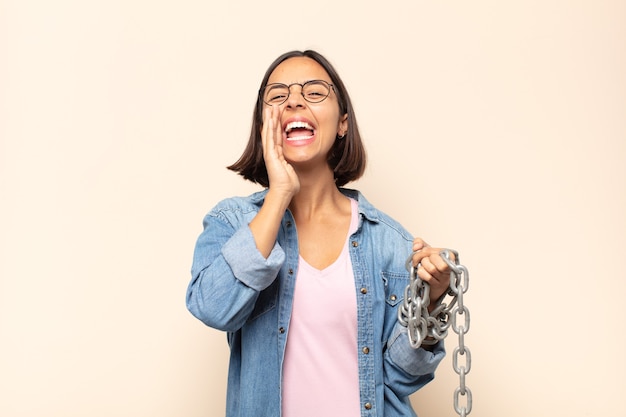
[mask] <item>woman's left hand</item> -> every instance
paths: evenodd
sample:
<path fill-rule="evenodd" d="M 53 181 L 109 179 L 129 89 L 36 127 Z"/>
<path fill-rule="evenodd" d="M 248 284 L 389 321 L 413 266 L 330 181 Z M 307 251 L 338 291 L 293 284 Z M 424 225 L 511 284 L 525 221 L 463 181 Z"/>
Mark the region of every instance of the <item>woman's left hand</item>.
<path fill-rule="evenodd" d="M 440 254 L 445 249 L 441 248 L 434 248 L 429 245 L 422 239 L 418 237 L 414 239 L 413 246 L 413 266 L 418 266 L 417 273 L 418 277 L 430 285 L 430 294 L 431 306 L 442 295 L 449 289 L 450 277 L 451 272 L 450 268 Z"/>

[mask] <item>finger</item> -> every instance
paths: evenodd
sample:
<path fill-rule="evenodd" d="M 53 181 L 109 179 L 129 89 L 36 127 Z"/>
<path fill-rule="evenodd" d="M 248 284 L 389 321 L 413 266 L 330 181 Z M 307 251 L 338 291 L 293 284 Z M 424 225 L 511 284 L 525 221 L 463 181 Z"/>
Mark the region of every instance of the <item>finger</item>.
<path fill-rule="evenodd" d="M 423 268 L 429 275 L 434 276 L 438 275 L 439 273 L 440 272 L 431 259 L 432 254 L 431 256 L 426 257 L 421 260 L 421 268 Z"/>
<path fill-rule="evenodd" d="M 421 280 L 430 285 L 430 292 L 431 298 L 437 298 L 444 292 L 446 287 L 449 285 L 446 277 L 435 274 L 434 275 L 428 272 L 421 264 L 417 271 L 417 275 Z"/>
<path fill-rule="evenodd" d="M 413 251 L 418 251 L 426 247 L 430 247 L 429 246 L 422 238 L 416 237 L 413 242 Z"/>
<path fill-rule="evenodd" d="M 433 248 L 428 248 L 414 255 L 413 261 L 415 266 L 417 266 L 417 275 L 422 279 L 426 281 L 434 280 L 440 283 L 444 283 L 448 282 L 450 274 L 450 269 L 447 263 L 443 260 L 439 254 L 439 249 Z"/>
<path fill-rule="evenodd" d="M 270 107 L 266 107 L 263 111 L 263 119 L 262 138 L 262 142 L 264 153 L 265 155 L 269 149 L 270 143 L 269 137 L 271 130 L 272 120 L 271 116 L 272 114 L 272 110 Z"/>
<path fill-rule="evenodd" d="M 428 257 L 435 253 L 436 253 L 437 250 L 430 247 L 431 246 L 426 246 L 421 249 L 420 249 L 413 253 L 413 259 L 412 257 L 413 265 L 416 266 L 423 261 L 423 259 Z"/>
<path fill-rule="evenodd" d="M 433 273 L 429 272 L 429 268 L 428 264 L 429 260 L 428 260 L 419 265 L 417 270 L 417 274 L 419 278 L 430 285 L 430 300 L 438 300 L 440 296 L 446 292 L 450 284 L 450 274 L 443 273 L 437 272 Z"/>
<path fill-rule="evenodd" d="M 432 255 L 422 259 L 417 271 L 418 276 L 422 279 L 428 282 L 428 281 L 445 282 L 446 278 L 446 274 L 444 271 L 440 271 L 434 264 L 432 260 Z"/>
<path fill-rule="evenodd" d="M 273 106 L 272 111 L 272 115 L 274 122 L 274 135 L 275 143 L 278 145 L 282 145 L 282 141 L 283 137 L 282 133 L 282 127 L 280 121 L 281 112 L 281 108 L 278 106 Z"/>
<path fill-rule="evenodd" d="M 422 280 L 426 282 L 431 283 L 434 281 L 436 282 L 437 281 L 435 277 L 428 272 L 423 266 L 424 265 L 420 265 L 417 269 L 417 276 Z"/>
<path fill-rule="evenodd" d="M 440 250 L 436 254 L 430 257 L 430 260 L 434 268 L 441 273 L 449 273 L 450 271 L 450 267 L 440 254 Z"/>

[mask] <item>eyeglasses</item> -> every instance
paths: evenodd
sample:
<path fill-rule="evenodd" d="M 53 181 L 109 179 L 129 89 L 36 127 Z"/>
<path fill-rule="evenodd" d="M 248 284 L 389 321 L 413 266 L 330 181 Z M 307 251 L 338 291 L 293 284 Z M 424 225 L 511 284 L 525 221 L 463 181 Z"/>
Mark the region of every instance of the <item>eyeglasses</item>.
<path fill-rule="evenodd" d="M 290 88 L 294 85 L 301 85 L 301 94 L 306 101 L 312 103 L 318 103 L 323 101 L 329 96 L 331 89 L 334 89 L 333 85 L 323 80 L 310 80 L 303 84 L 297 83 L 293 83 L 289 85 L 278 83 L 267 84 L 260 92 L 262 98 L 265 103 L 269 105 L 279 105 L 287 101 L 291 93 Z"/>

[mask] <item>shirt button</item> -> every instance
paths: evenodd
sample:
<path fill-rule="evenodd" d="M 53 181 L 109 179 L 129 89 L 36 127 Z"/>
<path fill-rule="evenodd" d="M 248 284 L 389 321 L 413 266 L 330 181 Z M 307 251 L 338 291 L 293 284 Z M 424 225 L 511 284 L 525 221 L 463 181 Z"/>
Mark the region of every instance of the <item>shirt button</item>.
<path fill-rule="evenodd" d="M 289 268 L 288 273 L 291 275 L 293 275 L 293 271 L 294 272 L 292 268 Z"/>
<path fill-rule="evenodd" d="M 285 329 L 284 327 L 280 327 L 279 329 L 279 333 L 283 334 L 285 333 Z"/>
<path fill-rule="evenodd" d="M 367 410 L 370 410 L 372 408 L 372 404 L 368 402 L 364 404 L 364 408 Z"/>
<path fill-rule="evenodd" d="M 360 290 L 360 292 L 363 294 L 367 294 L 368 291 L 367 288 L 363 287 Z"/>
<path fill-rule="evenodd" d="M 292 222 L 291 221 L 287 221 L 286 224 L 287 227 L 291 227 L 292 226 Z"/>
<path fill-rule="evenodd" d="M 390 296 L 390 300 L 392 301 L 396 301 L 397 297 L 395 294 L 393 294 Z"/>
<path fill-rule="evenodd" d="M 358 242 L 356 241 L 352 241 L 352 246 L 354 247 L 358 247 Z"/>
<path fill-rule="evenodd" d="M 363 347 L 362 352 L 365 354 L 369 354 L 370 351 L 368 347 L 366 346 L 367 347 Z"/>

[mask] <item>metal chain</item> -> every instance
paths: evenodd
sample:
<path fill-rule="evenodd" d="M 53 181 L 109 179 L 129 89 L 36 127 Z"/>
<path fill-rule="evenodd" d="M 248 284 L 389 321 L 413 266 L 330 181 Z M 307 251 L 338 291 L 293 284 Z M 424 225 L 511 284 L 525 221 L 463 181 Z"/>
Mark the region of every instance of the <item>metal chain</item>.
<path fill-rule="evenodd" d="M 453 352 L 453 368 L 459 377 L 460 382 L 454 393 L 454 408 L 458 415 L 462 417 L 469 415 L 472 409 L 472 393 L 465 383 L 465 378 L 471 368 L 471 352 L 464 342 L 464 338 L 470 327 L 470 315 L 469 310 L 464 304 L 463 296 L 467 292 L 469 284 L 469 274 L 467 268 L 460 264 L 458 252 L 450 249 L 445 249 L 440 254 L 451 270 L 450 287 L 436 302 L 435 308 L 429 313 L 428 309 L 430 302 L 430 285 L 418 277 L 417 272 L 419 265 L 415 268 L 412 262 L 413 254 L 406 260 L 406 267 L 410 274 L 410 281 L 405 289 L 403 302 L 398 309 L 398 319 L 401 325 L 406 326 L 411 347 L 416 349 L 423 345 L 433 345 L 447 336 L 449 326 L 458 336 L 458 345 Z M 461 397 L 465 397 L 465 405 L 461 405 Z"/>

